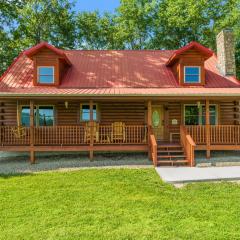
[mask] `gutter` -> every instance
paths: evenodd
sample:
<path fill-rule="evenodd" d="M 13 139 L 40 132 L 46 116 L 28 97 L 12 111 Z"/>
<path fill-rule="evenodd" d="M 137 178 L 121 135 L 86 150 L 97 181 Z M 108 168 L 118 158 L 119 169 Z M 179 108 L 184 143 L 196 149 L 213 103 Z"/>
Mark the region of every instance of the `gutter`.
<path fill-rule="evenodd" d="M 240 92 L 238 93 L 227 93 L 229 94 L 223 93 L 210 93 L 190 94 L 182 94 L 178 93 L 174 94 L 65 94 L 32 94 L 24 93 L 26 94 L 8 93 L 0 93 L 0 97 L 10 97 L 8 98 L 15 97 L 49 97 L 53 98 L 58 97 L 240 97 Z"/>

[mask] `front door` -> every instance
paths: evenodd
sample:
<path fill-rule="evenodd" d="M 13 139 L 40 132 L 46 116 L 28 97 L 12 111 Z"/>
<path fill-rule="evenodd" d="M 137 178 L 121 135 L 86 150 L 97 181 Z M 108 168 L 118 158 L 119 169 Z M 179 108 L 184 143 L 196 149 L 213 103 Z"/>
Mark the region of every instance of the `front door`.
<path fill-rule="evenodd" d="M 164 113 L 163 106 L 159 105 L 160 106 L 153 106 L 152 109 L 152 124 L 153 132 L 157 140 L 163 140 L 164 138 Z"/>

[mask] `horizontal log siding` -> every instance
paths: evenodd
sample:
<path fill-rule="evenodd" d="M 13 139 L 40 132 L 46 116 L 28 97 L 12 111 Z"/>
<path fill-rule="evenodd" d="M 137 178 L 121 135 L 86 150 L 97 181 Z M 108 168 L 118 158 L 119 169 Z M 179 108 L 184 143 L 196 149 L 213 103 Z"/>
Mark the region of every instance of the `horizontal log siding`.
<path fill-rule="evenodd" d="M 236 108 L 235 110 L 236 103 L 233 101 L 229 101 L 227 102 L 221 102 L 219 106 L 219 120 L 218 124 L 225 125 L 234 125 L 235 123 L 235 114 Z"/>
<path fill-rule="evenodd" d="M 144 124 L 145 122 L 145 106 L 144 102 L 101 102 L 100 104 L 99 102 L 100 116 L 100 122 L 104 124 L 111 124 L 112 122 L 119 121 L 125 122 L 127 124 Z"/>
<path fill-rule="evenodd" d="M 58 125 L 65 125 L 63 126 L 72 125 L 77 125 L 79 122 L 80 116 L 80 103 L 76 102 L 68 102 L 68 108 L 65 107 L 65 103 L 63 102 L 58 102 L 56 105 L 56 114 L 57 118 L 56 120 Z"/>
<path fill-rule="evenodd" d="M 125 122 L 128 124 L 144 124 L 146 121 L 146 107 L 144 102 L 102 102 L 98 102 L 99 111 L 100 111 L 99 117 L 101 123 L 107 124 L 111 123 L 115 121 L 120 121 Z M 65 107 L 64 101 L 42 101 L 36 100 L 34 104 L 41 105 L 54 105 L 56 112 L 56 125 L 74 125 L 79 124 L 80 114 L 80 107 L 81 101 L 69 101 L 67 110 Z M 7 125 L 16 126 L 17 122 L 17 100 L 0 100 L 0 124 L 7 126 Z M 237 123 L 236 118 L 237 118 L 236 111 L 236 102 L 232 101 L 226 101 L 222 102 L 213 102 L 219 105 L 219 118 L 218 124 L 225 125 L 233 125 Z M 170 102 L 166 103 L 164 103 L 165 109 L 165 115 L 168 110 L 169 121 L 165 123 L 165 126 L 169 128 L 169 133 L 174 132 L 179 132 L 179 127 L 181 123 L 181 103 Z M 29 101 L 19 101 L 19 105 L 29 105 Z M 177 119 L 178 123 L 177 125 L 172 125 L 172 119 Z M 85 104 L 89 101 L 84 101 Z"/>
<path fill-rule="evenodd" d="M 11 126 L 16 126 L 17 124 L 17 106 L 16 101 L 0 101 L 0 125 Z"/>

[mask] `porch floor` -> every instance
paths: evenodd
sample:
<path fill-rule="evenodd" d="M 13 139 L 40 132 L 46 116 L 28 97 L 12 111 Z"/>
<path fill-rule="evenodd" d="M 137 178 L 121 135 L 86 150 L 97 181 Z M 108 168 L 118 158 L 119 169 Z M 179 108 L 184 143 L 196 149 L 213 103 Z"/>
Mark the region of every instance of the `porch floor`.
<path fill-rule="evenodd" d="M 240 166 L 236 166 L 232 167 L 208 167 L 204 168 L 192 167 L 193 168 L 187 167 L 157 167 L 156 170 L 158 174 L 159 174 L 163 181 L 170 183 L 176 184 L 192 182 L 210 181 L 233 180 L 240 180 Z"/>

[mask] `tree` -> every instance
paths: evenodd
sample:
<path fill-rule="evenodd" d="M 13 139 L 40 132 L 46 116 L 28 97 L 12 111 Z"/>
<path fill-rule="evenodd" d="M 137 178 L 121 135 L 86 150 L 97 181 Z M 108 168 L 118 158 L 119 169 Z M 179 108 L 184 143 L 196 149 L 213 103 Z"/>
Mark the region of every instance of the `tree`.
<path fill-rule="evenodd" d="M 120 7 L 116 9 L 118 14 L 116 17 L 116 22 L 118 31 L 117 36 L 124 44 L 127 49 L 142 49 L 147 48 L 149 40 L 152 38 L 152 28 L 155 18 L 155 9 L 157 5 L 157 0 L 121 0 Z"/>
<path fill-rule="evenodd" d="M 117 31 L 118 31 L 115 20 L 116 20 L 115 16 L 109 13 L 105 13 L 102 15 L 97 11 L 92 12 L 80 12 L 77 16 L 76 22 L 77 42 L 77 47 L 85 49 L 115 49 L 124 48 L 124 46 L 117 37 Z"/>
<path fill-rule="evenodd" d="M 11 63 L 13 59 L 18 53 L 19 52 L 14 43 L 12 37 L 12 32 L 15 28 L 14 22 L 17 16 L 17 10 L 18 8 L 22 8 L 25 2 L 26 1 L 16 0 L 3 0 L 5 1 L 0 1 L 0 75 L 4 72 Z"/>
<path fill-rule="evenodd" d="M 52 0 L 48 1 L 42 0 L 29 0 L 23 8 L 19 9 L 18 14 L 17 22 L 18 26 L 14 34 L 14 38 L 19 41 L 20 48 L 26 48 L 39 43 L 42 41 L 46 41 L 58 47 L 65 48 L 74 48 L 75 35 L 74 18 L 74 13 L 72 10 L 72 4 L 65 0 Z"/>
<path fill-rule="evenodd" d="M 172 49 L 181 47 L 192 41 L 197 41 L 211 48 L 215 49 L 215 40 L 216 34 L 219 29 L 218 27 L 221 21 L 223 21 L 226 15 L 230 13 L 231 7 L 234 3 L 233 0 L 231 4 L 229 0 L 224 1 L 222 0 L 197 0 L 187 0 L 189 1 L 181 0 L 162 0 L 159 5 L 157 16 L 155 21 L 153 30 L 154 34 L 154 37 L 151 43 L 151 48 L 163 48 Z"/>

